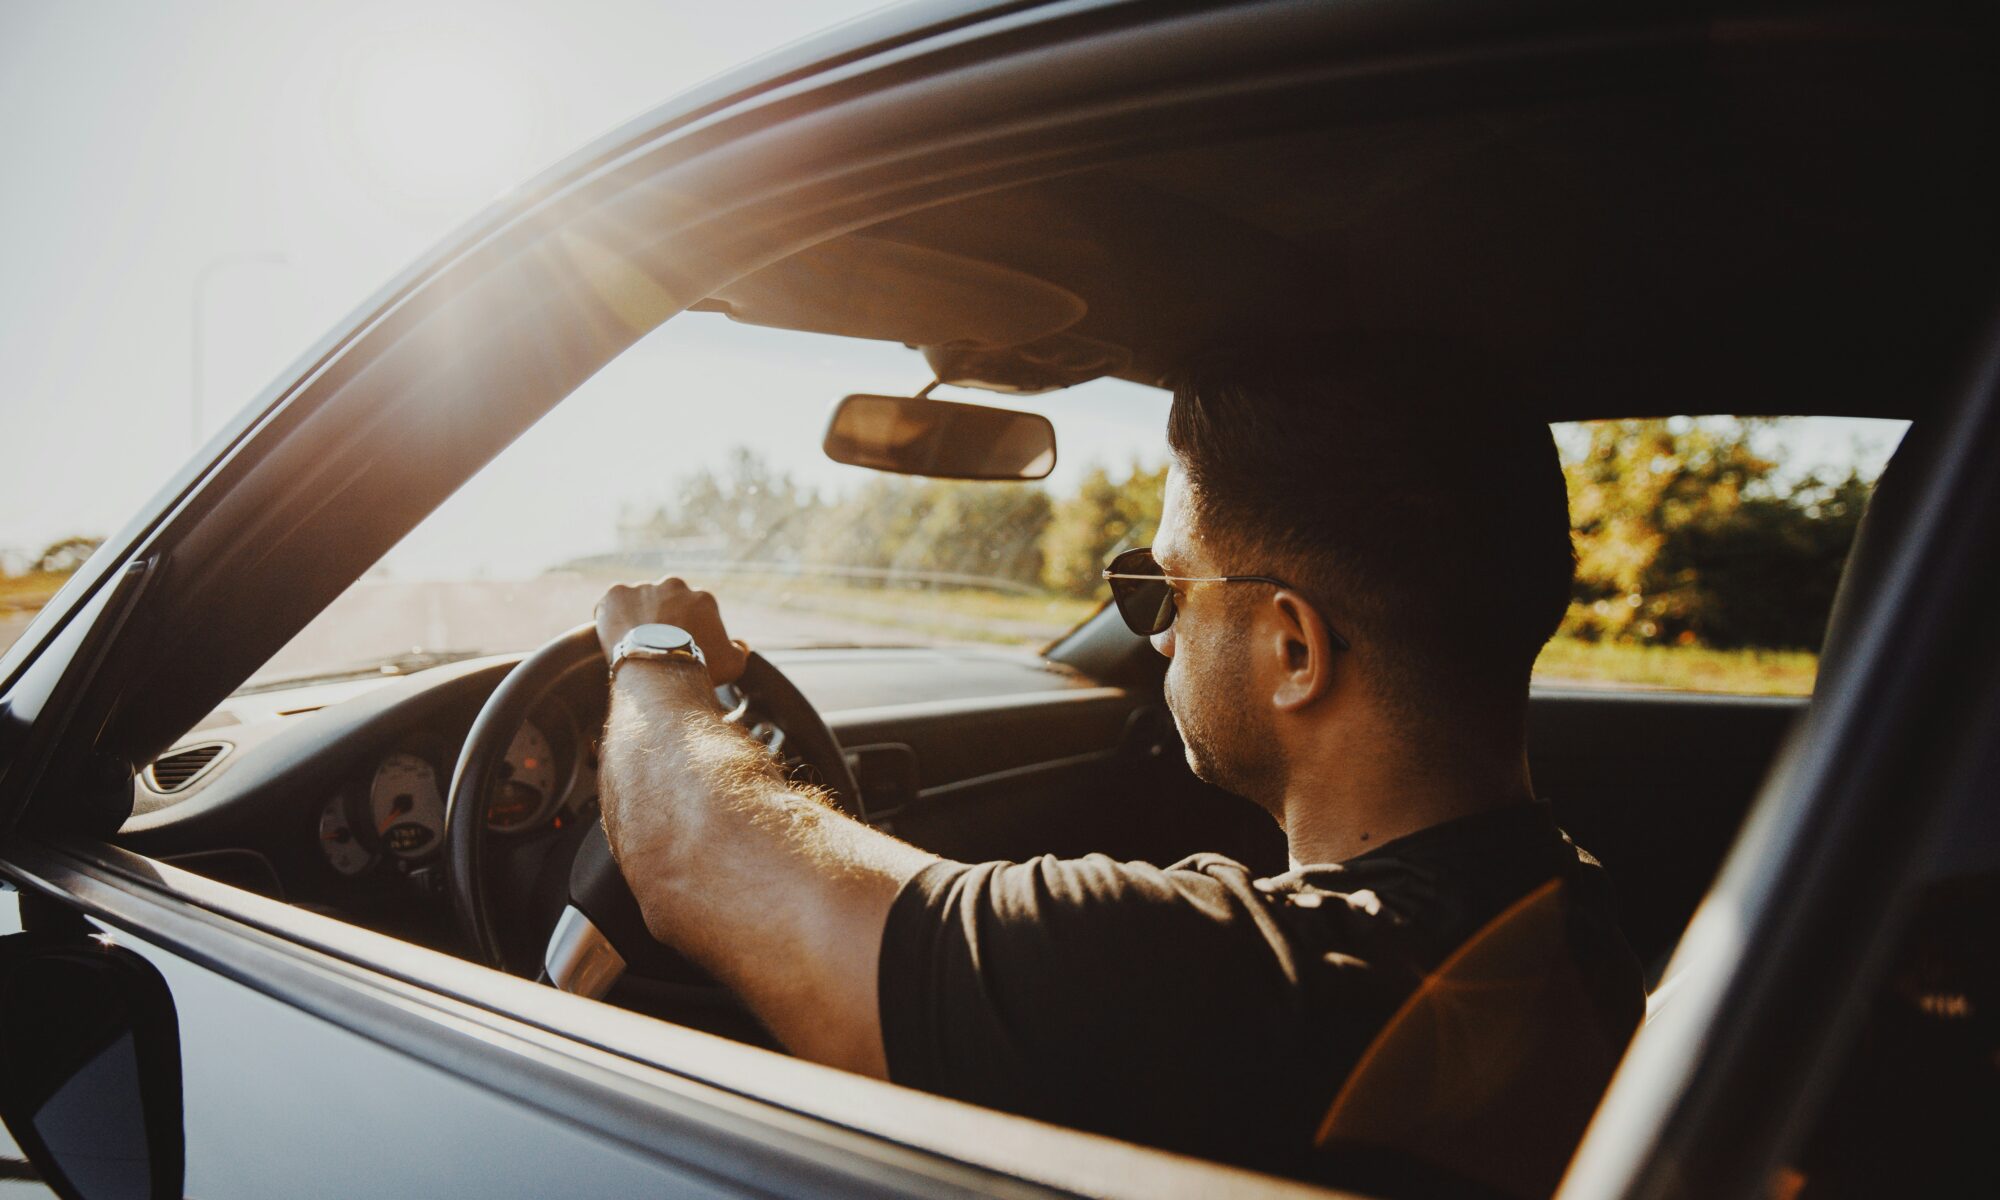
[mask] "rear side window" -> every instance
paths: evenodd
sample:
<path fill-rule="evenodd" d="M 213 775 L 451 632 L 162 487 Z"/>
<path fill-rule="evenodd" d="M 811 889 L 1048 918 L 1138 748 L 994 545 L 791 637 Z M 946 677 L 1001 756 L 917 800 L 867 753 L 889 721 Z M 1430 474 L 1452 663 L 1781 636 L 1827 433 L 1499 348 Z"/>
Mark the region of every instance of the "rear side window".
<path fill-rule="evenodd" d="M 1873 484 L 1907 428 L 1907 422 L 1850 418 L 1674 418 L 1561 424 L 1553 427 L 1567 482 L 1578 565 L 1576 591 L 1561 627 L 1536 664 L 1535 681 L 1545 687 L 1644 689 L 1803 696 L 1812 690 L 1819 649 L 1842 565 Z"/>

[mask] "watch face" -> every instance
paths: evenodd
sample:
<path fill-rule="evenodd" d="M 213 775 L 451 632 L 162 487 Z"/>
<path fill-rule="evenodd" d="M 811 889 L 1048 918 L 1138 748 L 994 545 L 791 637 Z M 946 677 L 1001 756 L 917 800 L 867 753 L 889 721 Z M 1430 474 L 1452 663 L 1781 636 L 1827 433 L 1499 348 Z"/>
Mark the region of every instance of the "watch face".
<path fill-rule="evenodd" d="M 677 626 L 661 623 L 651 623 L 635 627 L 629 635 L 634 646 L 649 650 L 668 651 L 692 647 L 695 641 L 688 632 Z"/>

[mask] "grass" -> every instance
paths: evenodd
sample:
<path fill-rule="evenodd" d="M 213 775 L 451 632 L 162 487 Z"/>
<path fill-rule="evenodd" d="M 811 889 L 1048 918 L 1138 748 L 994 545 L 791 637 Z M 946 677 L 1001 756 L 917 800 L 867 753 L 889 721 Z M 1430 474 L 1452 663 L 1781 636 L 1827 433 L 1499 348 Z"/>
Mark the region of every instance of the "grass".
<path fill-rule="evenodd" d="M 732 595 L 774 606 L 833 615 L 902 632 L 913 637 L 1015 644 L 1041 644 L 1056 638 L 1095 611 L 1101 601 L 1049 595 L 1027 595 L 964 588 L 880 587 L 860 586 L 829 579 L 797 578 L 762 580 L 741 578 L 718 581 L 717 590 L 725 602 Z M 1548 644 L 1536 665 L 1536 679 L 1542 683 L 1760 695 L 1808 695 L 1816 676 L 1816 654 L 1800 651 L 1720 650 L 1698 646 L 1658 646 L 1604 643 L 1559 637 Z"/>
<path fill-rule="evenodd" d="M 0 575 L 0 610 L 17 610 L 32 611 L 38 609 L 50 599 L 71 576 L 68 572 L 57 573 L 37 571 L 30 571 L 19 575 Z"/>
<path fill-rule="evenodd" d="M 827 579 L 796 578 L 780 580 L 718 579 L 714 589 L 725 604 L 732 597 L 796 611 L 813 612 L 897 630 L 914 636 L 1005 644 L 1044 644 L 1068 631 L 1095 611 L 1101 601 L 1048 594 L 1026 594 L 951 587 L 930 588 L 904 585 L 860 586 Z"/>
<path fill-rule="evenodd" d="M 1816 673 L 1817 655 L 1803 651 L 1719 650 L 1698 646 L 1659 646 L 1590 642 L 1558 636 L 1546 646 L 1534 669 L 1537 682 L 1656 688 L 1666 690 L 1763 695 L 1810 695 Z"/>
<path fill-rule="evenodd" d="M 899 632 L 909 640 L 939 640 L 1039 646 L 1061 636 L 1097 610 L 1103 598 L 1081 599 L 1049 593 L 1032 593 L 893 582 L 876 585 L 837 578 L 742 571 L 694 581 L 717 595 L 726 615 L 731 600 L 768 607 L 840 618 Z M 627 578 L 627 572 L 587 572 L 610 580 Z"/>
<path fill-rule="evenodd" d="M 910 639 L 1039 646 L 1058 637 L 1094 612 L 1102 600 L 948 587 L 858 585 L 836 579 L 745 576 L 714 581 L 726 607 L 730 597 L 781 608 L 824 614 L 896 631 Z M 1817 656 L 1802 651 L 1720 650 L 1697 646 L 1655 646 L 1591 642 L 1558 636 L 1546 646 L 1535 668 L 1540 683 L 1763 695 L 1807 695 L 1812 690 Z M 69 575 L 31 571 L 17 576 L 0 576 L 0 613 L 32 613 L 56 593 Z"/>

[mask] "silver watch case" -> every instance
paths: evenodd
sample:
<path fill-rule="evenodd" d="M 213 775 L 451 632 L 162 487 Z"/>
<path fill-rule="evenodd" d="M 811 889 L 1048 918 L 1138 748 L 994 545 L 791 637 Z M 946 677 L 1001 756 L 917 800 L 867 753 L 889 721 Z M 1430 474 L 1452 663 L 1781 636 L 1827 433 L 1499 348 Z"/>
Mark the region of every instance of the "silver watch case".
<path fill-rule="evenodd" d="M 637 626 L 626 633 L 617 644 L 610 659 L 609 672 L 614 678 L 620 665 L 630 659 L 671 662 L 689 662 L 706 670 L 705 658 L 692 635 L 680 627 L 663 623 L 649 623 Z"/>

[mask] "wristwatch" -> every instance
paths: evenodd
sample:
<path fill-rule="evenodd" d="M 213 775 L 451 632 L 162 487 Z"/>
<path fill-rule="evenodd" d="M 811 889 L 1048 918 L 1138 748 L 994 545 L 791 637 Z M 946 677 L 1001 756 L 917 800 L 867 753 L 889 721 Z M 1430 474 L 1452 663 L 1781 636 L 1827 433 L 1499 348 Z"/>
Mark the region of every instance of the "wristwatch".
<path fill-rule="evenodd" d="M 706 676 L 706 661 L 692 635 L 680 627 L 662 623 L 650 623 L 637 626 L 628 631 L 616 645 L 610 658 L 609 669 L 614 679 L 620 664 L 630 659 L 669 662 L 687 662 L 701 668 Z"/>

